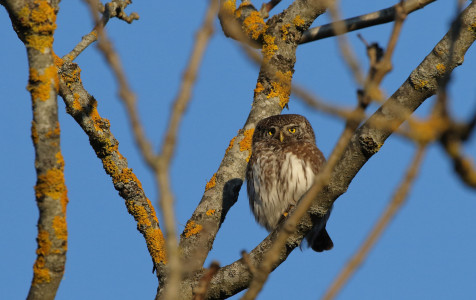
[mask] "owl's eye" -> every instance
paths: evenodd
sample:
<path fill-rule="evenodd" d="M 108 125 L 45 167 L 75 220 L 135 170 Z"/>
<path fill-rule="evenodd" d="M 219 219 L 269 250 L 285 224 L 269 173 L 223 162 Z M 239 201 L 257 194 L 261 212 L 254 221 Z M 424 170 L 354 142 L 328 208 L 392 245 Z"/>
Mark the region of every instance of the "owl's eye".
<path fill-rule="evenodd" d="M 295 133 L 296 131 L 296 129 L 294 128 L 290 128 L 287 130 L 291 133 Z"/>
<path fill-rule="evenodd" d="M 268 132 L 269 137 L 270 136 L 274 135 L 273 134 L 273 133 L 270 129 Z"/>
<path fill-rule="evenodd" d="M 273 136 L 275 134 L 275 130 L 276 129 L 272 128 L 268 130 L 267 135 L 269 136 Z"/>

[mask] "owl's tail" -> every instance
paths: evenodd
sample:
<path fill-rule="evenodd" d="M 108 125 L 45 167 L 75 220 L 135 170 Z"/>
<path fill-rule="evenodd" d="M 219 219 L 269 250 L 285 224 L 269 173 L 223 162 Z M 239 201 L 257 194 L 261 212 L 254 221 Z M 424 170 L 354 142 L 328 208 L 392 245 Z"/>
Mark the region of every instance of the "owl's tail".
<path fill-rule="evenodd" d="M 306 237 L 308 244 L 314 251 L 319 252 L 332 249 L 333 247 L 333 242 L 330 237 L 326 229 L 324 228 L 316 232 L 313 229 Z"/>

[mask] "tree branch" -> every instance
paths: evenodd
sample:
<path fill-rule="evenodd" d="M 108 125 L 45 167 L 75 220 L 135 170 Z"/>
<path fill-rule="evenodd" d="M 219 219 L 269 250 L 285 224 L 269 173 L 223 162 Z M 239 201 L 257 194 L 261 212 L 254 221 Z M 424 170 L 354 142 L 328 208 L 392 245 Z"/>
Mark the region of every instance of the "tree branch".
<path fill-rule="evenodd" d="M 345 32 L 350 32 L 361 29 L 394 21 L 396 17 L 396 7 L 399 4 L 374 12 L 356 17 L 351 18 L 336 22 L 345 28 Z M 340 34 L 335 31 L 335 23 L 332 23 L 308 29 L 303 35 L 299 43 L 302 44 L 334 36 Z M 424 7 L 436 0 L 409 0 L 403 2 L 405 14 L 409 14 Z"/>
<path fill-rule="evenodd" d="M 61 153 L 60 142 L 60 128 L 58 120 L 57 96 L 58 90 L 58 76 L 54 65 L 53 52 L 53 35 L 56 28 L 56 16 L 58 2 L 38 1 L 2 1 L 9 14 L 13 27 L 26 47 L 29 67 L 29 77 L 27 89 L 31 94 L 33 117 L 31 132 L 35 154 L 35 166 L 37 177 L 35 188 L 35 197 L 39 211 L 36 259 L 33 268 L 33 278 L 27 299 L 54 299 L 63 276 L 65 267 L 68 236 L 66 218 L 66 211 L 68 200 L 64 176 L 64 161 Z"/>
<path fill-rule="evenodd" d="M 167 262 L 164 237 L 160 229 L 154 208 L 144 192 L 140 182 L 128 166 L 126 158 L 119 152 L 118 143 L 111 131 L 109 121 L 101 117 L 97 110 L 97 102 L 84 88 L 80 78 L 80 69 L 75 63 L 65 63 L 57 56 L 56 63 L 60 77 L 60 87 L 59 92 L 65 103 L 67 112 L 74 118 L 88 136 L 90 143 L 98 157 L 102 162 L 106 172 L 112 179 L 115 188 L 124 200 L 129 213 L 133 216 L 137 223 L 137 228 L 144 237 L 151 257 L 156 268 L 158 277 L 165 276 L 165 266 Z"/>
<path fill-rule="evenodd" d="M 382 215 L 359 249 L 348 262 L 334 281 L 322 298 L 322 299 L 329 300 L 334 299 L 350 278 L 363 262 L 390 222 L 404 204 L 409 191 L 418 173 L 424 155 L 425 145 L 420 145 L 416 153 L 414 158 L 409 166 L 403 181 L 396 191 L 391 201 Z"/>
<path fill-rule="evenodd" d="M 130 0 L 125 1 L 117 0 L 113 0 L 104 6 L 98 2 L 99 10 L 103 14 L 100 25 L 103 29 L 108 22 L 111 18 L 116 17 L 130 23 L 134 20 L 139 20 L 139 15 L 133 11 L 129 16 L 124 12 L 127 6 L 132 3 Z M 91 32 L 84 36 L 83 36 L 81 41 L 74 47 L 72 51 L 62 57 L 64 62 L 71 62 L 90 45 L 95 42 L 98 38 L 98 33 L 95 27 Z"/>

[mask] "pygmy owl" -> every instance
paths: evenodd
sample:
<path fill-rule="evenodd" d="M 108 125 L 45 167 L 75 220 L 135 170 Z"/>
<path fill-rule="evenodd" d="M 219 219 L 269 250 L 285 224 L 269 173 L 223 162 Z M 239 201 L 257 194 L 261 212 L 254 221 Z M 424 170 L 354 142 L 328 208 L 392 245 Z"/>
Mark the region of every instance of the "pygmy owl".
<path fill-rule="evenodd" d="M 288 115 L 276 115 L 261 120 L 257 125 L 252 138 L 252 152 L 246 172 L 247 188 L 251 209 L 258 223 L 265 227 L 268 231 L 272 231 L 291 207 L 297 204 L 302 195 L 306 193 L 313 183 L 316 175 L 325 162 L 322 152 L 317 148 L 313 129 L 307 119 L 300 115 L 290 114 Z M 332 249 L 333 243 L 325 228 L 326 223 L 330 212 L 325 217 L 315 221 L 313 229 L 306 237 L 309 246 L 314 250 L 319 252 Z"/>

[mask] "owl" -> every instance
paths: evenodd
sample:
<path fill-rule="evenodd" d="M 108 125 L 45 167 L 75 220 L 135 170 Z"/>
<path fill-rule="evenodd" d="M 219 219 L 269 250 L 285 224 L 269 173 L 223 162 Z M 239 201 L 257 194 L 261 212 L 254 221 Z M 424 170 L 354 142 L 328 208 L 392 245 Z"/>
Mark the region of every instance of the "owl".
<path fill-rule="evenodd" d="M 252 152 L 246 171 L 247 189 L 250 207 L 258 223 L 265 227 L 269 231 L 273 231 L 292 206 L 296 205 L 300 198 L 306 193 L 313 183 L 317 174 L 325 162 L 322 152 L 317 148 L 313 129 L 307 119 L 301 115 L 289 114 L 271 116 L 260 121 L 257 125 L 252 138 Z M 334 245 L 325 228 L 330 211 L 325 217 L 314 220 L 314 228 L 306 237 L 309 247 L 318 252 L 331 249 Z"/>

